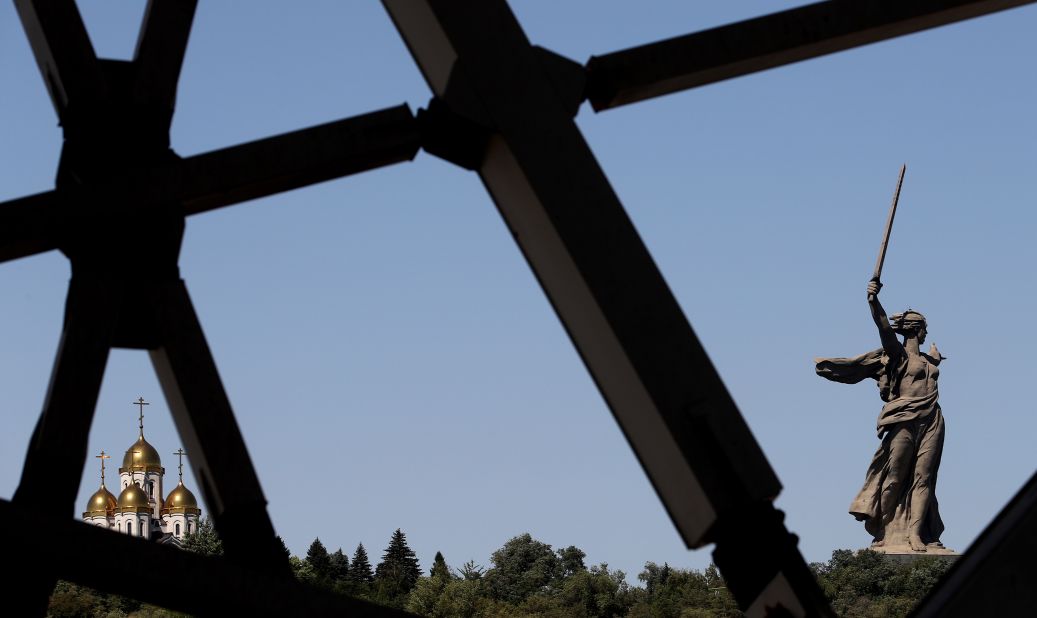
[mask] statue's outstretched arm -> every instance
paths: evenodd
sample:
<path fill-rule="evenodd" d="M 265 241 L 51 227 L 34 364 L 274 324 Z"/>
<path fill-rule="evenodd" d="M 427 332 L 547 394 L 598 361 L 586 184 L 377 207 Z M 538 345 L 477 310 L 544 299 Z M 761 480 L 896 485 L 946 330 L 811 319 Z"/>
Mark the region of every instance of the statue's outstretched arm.
<path fill-rule="evenodd" d="M 888 356 L 896 356 L 900 350 L 900 345 L 886 315 L 886 314 L 878 299 L 878 293 L 882 286 L 880 282 L 876 279 L 872 279 L 868 284 L 867 290 L 869 307 L 870 307 L 873 319 L 878 329 L 883 348 Z"/>

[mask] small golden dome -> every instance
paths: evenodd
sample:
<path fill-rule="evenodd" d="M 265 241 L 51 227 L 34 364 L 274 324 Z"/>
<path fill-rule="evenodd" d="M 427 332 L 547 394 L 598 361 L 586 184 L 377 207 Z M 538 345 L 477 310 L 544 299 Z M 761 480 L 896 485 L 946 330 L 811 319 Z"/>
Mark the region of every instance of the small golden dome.
<path fill-rule="evenodd" d="M 200 514 L 200 510 L 196 499 L 192 492 L 185 487 L 181 481 L 169 494 L 164 503 L 163 513 L 187 513 Z"/>
<path fill-rule="evenodd" d="M 99 516 L 112 516 L 117 505 L 115 496 L 102 484 L 98 490 L 93 494 L 88 502 L 87 508 L 82 517 Z"/>
<path fill-rule="evenodd" d="M 138 471 L 150 471 L 165 472 L 162 468 L 160 457 L 156 449 L 144 439 L 142 433 L 138 440 L 126 451 L 120 472 L 128 472 L 132 469 Z"/>
<path fill-rule="evenodd" d="M 117 507 L 120 512 L 145 512 L 150 510 L 150 506 L 148 496 L 140 486 L 134 483 L 127 486 L 121 493 L 117 502 Z"/>

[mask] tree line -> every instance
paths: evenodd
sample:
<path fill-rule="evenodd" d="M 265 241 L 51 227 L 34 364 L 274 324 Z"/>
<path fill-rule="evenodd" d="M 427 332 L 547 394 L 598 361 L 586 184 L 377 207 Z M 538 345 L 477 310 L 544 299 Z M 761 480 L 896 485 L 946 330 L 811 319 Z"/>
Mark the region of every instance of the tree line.
<path fill-rule="evenodd" d="M 488 567 L 469 561 L 458 567 L 450 567 L 442 553 L 437 552 L 427 572 L 422 569 L 402 530 L 396 529 L 374 567 L 362 542 L 350 555 L 339 548 L 331 553 L 319 538 L 314 539 L 304 557 L 295 556 L 280 542 L 296 578 L 311 585 L 433 618 L 503 618 L 508 616 L 634 618 L 731 617 L 742 615 L 715 565 L 700 571 L 647 562 L 637 578 L 641 585 L 631 586 L 622 570 L 612 569 L 607 564 L 585 565 L 586 553 L 573 545 L 557 550 L 525 533 L 510 539 L 490 556 Z M 908 564 L 899 564 L 871 551 L 836 550 L 829 561 L 810 565 L 838 614 L 851 618 L 906 616 L 949 567 L 948 561 L 925 557 Z M 159 617 L 180 616 L 165 610 L 62 582 L 51 599 L 51 616 Z M 206 555 L 222 555 L 222 545 L 209 520 L 202 520 L 197 532 L 185 537 L 183 548 Z"/>

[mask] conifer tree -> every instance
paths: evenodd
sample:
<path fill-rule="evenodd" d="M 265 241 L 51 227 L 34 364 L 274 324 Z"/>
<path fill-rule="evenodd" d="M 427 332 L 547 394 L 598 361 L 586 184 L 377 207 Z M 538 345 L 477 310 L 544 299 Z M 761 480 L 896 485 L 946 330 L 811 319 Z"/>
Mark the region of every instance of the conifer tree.
<path fill-rule="evenodd" d="M 329 576 L 332 581 L 337 582 L 346 581 L 348 577 L 349 565 L 348 559 L 340 547 L 336 552 L 332 553 L 329 558 Z"/>
<path fill-rule="evenodd" d="M 316 538 L 311 544 L 307 552 L 306 561 L 314 577 L 318 580 L 323 580 L 328 578 L 330 569 L 330 557 L 325 547 L 319 539 L 320 538 Z"/>
<path fill-rule="evenodd" d="M 421 574 L 419 564 L 415 554 L 407 544 L 405 534 L 398 528 L 393 534 L 383 556 L 382 560 L 376 568 L 375 579 L 389 584 L 400 593 L 409 592 L 414 586 Z"/>
<path fill-rule="evenodd" d="M 362 543 L 359 543 L 354 553 L 351 566 L 348 571 L 349 579 L 355 583 L 364 584 L 372 582 L 374 578 L 371 565 L 368 558 L 367 553 Z"/>
<path fill-rule="evenodd" d="M 285 542 L 281 536 L 277 535 L 276 538 L 282 551 L 284 554 L 286 560 L 290 560 L 291 556 L 291 553 Z"/>
<path fill-rule="evenodd" d="M 434 558 L 434 562 L 432 567 L 430 570 L 430 577 L 433 579 L 439 579 L 445 582 L 451 581 L 452 576 L 443 556 L 442 553 L 437 551 Z"/>

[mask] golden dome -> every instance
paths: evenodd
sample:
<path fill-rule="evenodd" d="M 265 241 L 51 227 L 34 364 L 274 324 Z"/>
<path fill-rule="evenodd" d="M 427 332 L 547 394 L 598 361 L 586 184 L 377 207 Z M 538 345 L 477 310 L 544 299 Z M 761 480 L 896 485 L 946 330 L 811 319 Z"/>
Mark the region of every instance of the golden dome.
<path fill-rule="evenodd" d="M 127 486 L 121 493 L 118 499 L 117 506 L 120 512 L 145 512 L 150 510 L 149 498 L 142 488 L 138 485 L 134 483 Z"/>
<path fill-rule="evenodd" d="M 98 490 L 93 494 L 88 502 L 87 508 L 82 517 L 99 516 L 112 516 L 117 505 L 115 496 L 102 484 Z"/>
<path fill-rule="evenodd" d="M 128 472 L 132 468 L 137 471 L 149 471 L 164 472 L 158 452 L 151 444 L 147 442 L 141 434 L 138 440 L 126 451 L 120 472 Z"/>
<path fill-rule="evenodd" d="M 169 494 L 164 503 L 163 513 L 187 513 L 200 514 L 197 501 L 194 495 L 185 487 L 181 481 Z"/>

